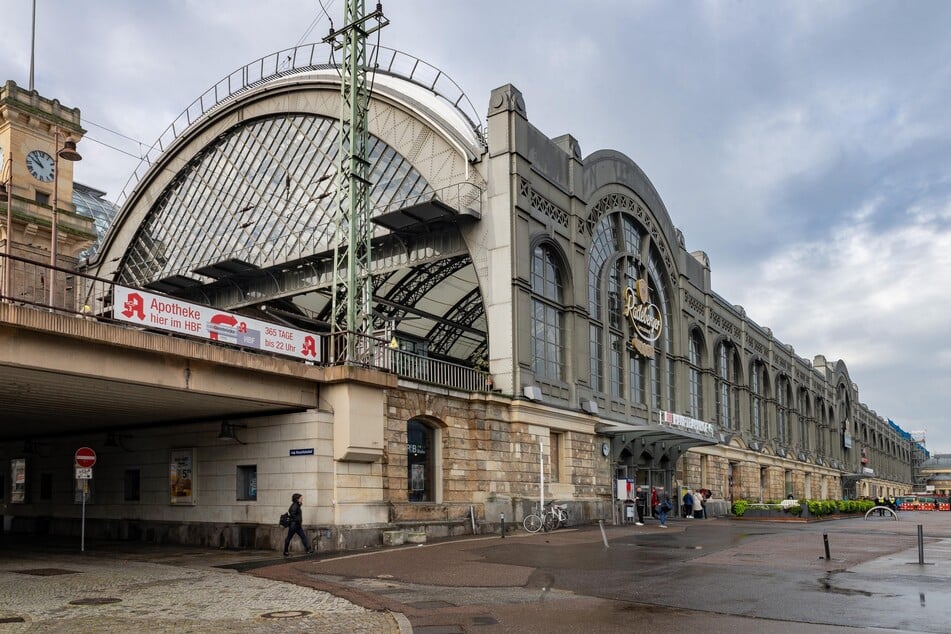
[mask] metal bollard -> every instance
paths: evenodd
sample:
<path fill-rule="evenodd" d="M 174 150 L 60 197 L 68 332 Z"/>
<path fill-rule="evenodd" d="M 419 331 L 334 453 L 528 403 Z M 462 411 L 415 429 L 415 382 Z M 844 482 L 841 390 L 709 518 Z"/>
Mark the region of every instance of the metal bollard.
<path fill-rule="evenodd" d="M 830 550 L 828 538 L 828 534 L 824 532 L 823 536 L 825 556 L 826 562 L 831 560 L 830 554 Z"/>
<path fill-rule="evenodd" d="M 500 513 L 500 523 L 501 537 L 505 539 L 505 518 L 504 513 Z"/>
<path fill-rule="evenodd" d="M 919 565 L 924 565 L 923 540 L 923 525 L 917 525 L 918 546 L 919 562 L 918 560 Z"/>

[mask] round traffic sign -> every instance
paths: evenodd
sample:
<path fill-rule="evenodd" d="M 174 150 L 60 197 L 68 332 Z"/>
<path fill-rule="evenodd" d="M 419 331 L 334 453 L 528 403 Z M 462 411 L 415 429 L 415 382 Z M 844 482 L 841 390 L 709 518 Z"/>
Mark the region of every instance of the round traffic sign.
<path fill-rule="evenodd" d="M 75 451 L 74 459 L 77 467 L 93 467 L 96 462 L 96 454 L 94 450 L 88 447 L 81 447 Z"/>

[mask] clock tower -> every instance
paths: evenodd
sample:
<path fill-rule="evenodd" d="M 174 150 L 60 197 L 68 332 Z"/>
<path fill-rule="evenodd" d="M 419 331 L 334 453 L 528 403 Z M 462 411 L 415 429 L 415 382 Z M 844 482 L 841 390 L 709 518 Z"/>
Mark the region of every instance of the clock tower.
<path fill-rule="evenodd" d="M 33 91 L 25 90 L 12 81 L 7 81 L 0 89 L 0 181 L 10 192 L 0 196 L 1 215 L 0 242 L 4 253 L 32 260 L 49 266 L 54 255 L 58 268 L 75 269 L 78 254 L 95 240 L 96 235 L 92 219 L 76 214 L 73 203 L 73 161 L 79 158 L 74 145 L 86 132 L 81 126 L 79 109 L 64 106 L 56 99 L 48 99 Z M 12 288 L 3 295 L 41 297 L 44 289 L 34 287 L 50 279 L 45 270 L 40 274 L 10 281 Z M 62 272 L 53 277 L 54 288 L 61 289 L 54 300 L 52 292 L 47 295 L 53 303 L 68 302 L 68 298 L 61 296 L 67 287 Z M 56 238 L 55 250 L 52 242 Z"/>

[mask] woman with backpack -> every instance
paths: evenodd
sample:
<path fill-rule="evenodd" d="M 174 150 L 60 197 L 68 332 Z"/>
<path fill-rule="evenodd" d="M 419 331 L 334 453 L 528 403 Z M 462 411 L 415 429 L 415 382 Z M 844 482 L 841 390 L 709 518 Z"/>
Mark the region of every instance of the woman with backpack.
<path fill-rule="evenodd" d="M 284 557 L 288 557 L 290 543 L 294 535 L 298 535 L 307 554 L 313 554 L 314 550 L 310 545 L 302 528 L 302 508 L 303 496 L 299 493 L 292 494 L 292 502 L 288 510 L 289 522 L 287 535 L 285 539 L 283 551 Z"/>

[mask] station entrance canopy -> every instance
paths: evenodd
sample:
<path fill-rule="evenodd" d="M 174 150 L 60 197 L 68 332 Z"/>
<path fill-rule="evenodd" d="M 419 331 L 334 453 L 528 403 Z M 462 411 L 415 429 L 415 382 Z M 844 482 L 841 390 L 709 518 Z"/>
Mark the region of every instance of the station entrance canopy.
<path fill-rule="evenodd" d="M 611 437 L 611 456 L 616 463 L 641 468 L 660 468 L 675 464 L 677 459 L 692 447 L 716 445 L 720 438 L 714 426 L 709 423 L 669 412 L 659 411 L 656 422 L 632 423 L 605 422 L 596 426 L 596 432 Z"/>

